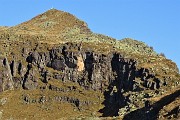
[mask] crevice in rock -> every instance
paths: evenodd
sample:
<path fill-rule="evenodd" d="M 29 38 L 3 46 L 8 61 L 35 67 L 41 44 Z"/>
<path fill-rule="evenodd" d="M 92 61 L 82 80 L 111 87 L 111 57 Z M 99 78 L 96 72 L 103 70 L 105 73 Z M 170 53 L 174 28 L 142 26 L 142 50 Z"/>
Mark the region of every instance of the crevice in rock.
<path fill-rule="evenodd" d="M 88 75 L 88 79 L 90 83 L 92 80 L 93 64 L 93 54 L 89 52 L 86 53 L 86 58 L 84 63 L 85 65 L 85 71 L 87 71 Z"/>
<path fill-rule="evenodd" d="M 5 59 L 7 58 L 3 59 L 3 65 L 6 66 L 7 64 L 7 59 Z"/>
<path fill-rule="evenodd" d="M 24 76 L 23 83 L 22 85 L 23 89 L 27 89 L 25 85 L 26 81 L 27 83 L 27 77 L 28 79 L 29 72 L 32 67 L 31 64 L 28 64 L 27 67 L 27 71 Z"/>
<path fill-rule="evenodd" d="M 15 72 L 13 70 L 14 62 L 13 60 L 10 64 L 11 75 L 14 76 L 13 73 Z"/>
<path fill-rule="evenodd" d="M 20 76 L 22 68 L 22 63 L 20 62 L 18 66 L 18 73 Z"/>

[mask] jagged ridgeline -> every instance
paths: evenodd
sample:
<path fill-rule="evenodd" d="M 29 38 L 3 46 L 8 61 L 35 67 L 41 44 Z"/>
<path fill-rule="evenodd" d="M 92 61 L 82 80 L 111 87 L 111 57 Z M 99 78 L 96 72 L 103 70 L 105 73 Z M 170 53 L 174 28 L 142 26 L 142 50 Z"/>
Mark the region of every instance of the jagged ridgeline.
<path fill-rule="evenodd" d="M 157 54 L 151 47 L 142 42 L 128 38 L 119 40 L 103 35 L 94 33 L 88 28 L 87 24 L 69 13 L 52 9 L 35 17 L 28 21 L 12 27 L 0 27 L 0 117 L 3 119 L 88 119 L 122 119 L 126 120 L 135 119 L 141 120 L 150 119 L 154 120 L 175 119 L 179 119 L 180 91 L 180 77 L 178 69 L 175 63 L 161 55 Z"/>

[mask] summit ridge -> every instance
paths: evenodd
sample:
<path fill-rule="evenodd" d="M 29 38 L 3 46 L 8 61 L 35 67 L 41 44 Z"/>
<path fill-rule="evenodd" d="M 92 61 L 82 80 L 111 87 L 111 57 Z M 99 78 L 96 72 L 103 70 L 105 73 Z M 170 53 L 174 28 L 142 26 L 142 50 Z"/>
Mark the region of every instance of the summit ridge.
<path fill-rule="evenodd" d="M 30 20 L 20 24 L 11 28 L 10 31 L 14 31 L 15 33 L 19 32 L 23 33 L 24 32 L 28 32 L 28 34 L 34 33 L 35 32 L 39 34 L 48 34 L 52 35 L 52 34 L 56 35 L 57 34 L 61 34 L 65 28 L 66 29 L 75 27 L 82 28 L 87 28 L 87 24 L 84 22 L 80 20 L 73 15 L 69 13 L 55 9 L 51 9 L 35 17 Z"/>

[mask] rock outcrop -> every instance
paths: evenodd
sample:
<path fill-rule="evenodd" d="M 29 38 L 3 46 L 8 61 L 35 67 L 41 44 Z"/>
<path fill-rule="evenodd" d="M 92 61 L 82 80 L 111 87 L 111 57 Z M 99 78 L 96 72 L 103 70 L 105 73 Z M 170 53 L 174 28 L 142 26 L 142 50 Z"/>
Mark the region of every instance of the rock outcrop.
<path fill-rule="evenodd" d="M 7 58 L 5 56 L 4 59 L 1 55 L 0 62 L 0 71 L 1 69 L 0 76 L 0 91 L 2 92 L 8 90 L 13 90 L 14 89 L 12 75 L 9 63 Z"/>

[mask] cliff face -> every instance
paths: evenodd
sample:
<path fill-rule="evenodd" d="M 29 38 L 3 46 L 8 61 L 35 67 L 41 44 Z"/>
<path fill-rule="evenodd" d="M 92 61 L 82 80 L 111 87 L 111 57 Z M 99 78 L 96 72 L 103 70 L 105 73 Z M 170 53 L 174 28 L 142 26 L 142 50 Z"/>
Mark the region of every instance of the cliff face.
<path fill-rule="evenodd" d="M 177 120 L 179 116 L 179 73 L 175 63 L 159 55 L 144 43 L 130 39 L 126 39 L 119 41 L 109 37 L 93 33 L 88 29 L 86 24 L 68 13 L 58 11 L 53 9 L 30 20 L 17 26 L 1 30 L 0 40 L 1 44 L 0 63 L 0 90 L 1 94 L 0 98 L 3 119 L 7 119 L 12 112 L 15 119 L 21 118 L 36 119 L 40 119 L 44 118 L 55 119 L 63 117 L 70 118 L 74 118 L 82 116 L 101 117 L 108 117 L 119 116 L 119 119 L 131 119 L 132 116 L 136 116 L 139 119 L 165 119 L 170 117 Z M 25 112 L 22 112 L 22 108 L 29 106 Z M 40 114 L 32 116 L 37 110 Z M 167 107 L 165 113 L 163 106 Z M 25 113 L 26 111 L 30 116 L 29 118 Z M 70 23 L 65 19 L 71 19 Z M 48 25 L 42 26 L 48 22 Z M 15 107 L 10 108 L 15 105 Z M 59 111 L 58 113 L 54 111 Z"/>

